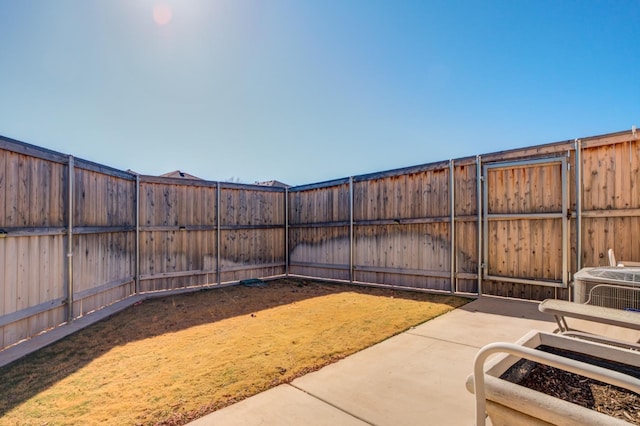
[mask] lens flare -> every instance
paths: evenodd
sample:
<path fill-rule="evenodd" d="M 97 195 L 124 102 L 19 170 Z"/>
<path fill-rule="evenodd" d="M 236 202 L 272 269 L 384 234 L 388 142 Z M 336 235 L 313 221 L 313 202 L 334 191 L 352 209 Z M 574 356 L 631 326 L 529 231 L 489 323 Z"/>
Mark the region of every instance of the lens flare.
<path fill-rule="evenodd" d="M 172 17 L 172 9 L 166 4 L 160 4 L 154 5 L 153 10 L 153 18 L 157 25 L 162 26 L 167 24 L 171 21 Z"/>

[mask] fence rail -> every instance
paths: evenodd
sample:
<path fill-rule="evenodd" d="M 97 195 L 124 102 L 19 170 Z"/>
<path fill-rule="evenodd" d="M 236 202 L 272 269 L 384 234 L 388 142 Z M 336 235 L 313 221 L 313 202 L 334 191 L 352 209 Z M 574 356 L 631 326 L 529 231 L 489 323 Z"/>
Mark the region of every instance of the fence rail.
<path fill-rule="evenodd" d="M 6 138 L 0 139 L 0 349 L 136 294 L 232 282 L 248 278 L 284 275 L 288 274 L 462 294 L 487 294 L 538 300 L 548 297 L 570 298 L 570 277 L 581 267 L 607 264 L 607 248 L 614 248 L 619 258 L 640 259 L 640 244 L 634 236 L 640 228 L 640 145 L 635 132 L 617 133 L 411 167 L 285 189 L 251 185 L 135 175 Z"/>

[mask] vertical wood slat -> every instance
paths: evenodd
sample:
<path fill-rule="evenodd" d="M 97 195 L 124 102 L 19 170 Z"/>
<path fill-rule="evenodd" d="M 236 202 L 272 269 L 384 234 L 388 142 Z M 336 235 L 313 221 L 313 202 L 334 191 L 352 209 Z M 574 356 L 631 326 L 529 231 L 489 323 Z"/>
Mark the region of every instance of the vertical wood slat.
<path fill-rule="evenodd" d="M 0 228 L 7 226 L 7 219 L 9 212 L 10 205 L 7 198 L 7 191 L 8 193 L 7 184 L 8 175 L 7 168 L 7 161 L 11 154 L 9 152 L 0 149 Z"/>
<path fill-rule="evenodd" d="M 4 313 L 8 314 L 18 310 L 17 300 L 18 298 L 18 271 L 19 239 L 13 238 L 5 238 L 3 241 L 5 250 L 4 265 L 4 299 L 3 303 L 4 307 Z M 3 339 L 5 345 L 9 345 L 18 341 L 18 335 L 17 331 L 19 326 L 16 322 L 3 326 Z"/>
<path fill-rule="evenodd" d="M 18 215 L 18 209 L 27 207 L 19 201 L 19 192 L 18 188 L 19 174 L 19 159 L 20 155 L 11 153 L 9 153 L 7 157 L 5 168 L 6 172 L 5 179 L 6 196 L 5 197 L 6 202 L 5 207 L 4 226 L 9 227 L 15 227 L 20 226 Z"/>
<path fill-rule="evenodd" d="M 25 287 L 27 295 L 26 302 L 26 306 L 32 306 L 40 304 L 41 288 L 41 282 L 39 272 L 40 268 L 32 267 L 29 265 L 30 261 L 29 257 L 33 256 L 34 254 L 40 258 L 42 258 L 40 251 L 40 238 L 29 238 L 24 240 L 28 243 L 25 259 L 26 278 Z M 41 319 L 37 315 L 29 318 L 28 323 L 27 336 L 30 336 L 39 332 L 38 326 L 41 325 Z"/>

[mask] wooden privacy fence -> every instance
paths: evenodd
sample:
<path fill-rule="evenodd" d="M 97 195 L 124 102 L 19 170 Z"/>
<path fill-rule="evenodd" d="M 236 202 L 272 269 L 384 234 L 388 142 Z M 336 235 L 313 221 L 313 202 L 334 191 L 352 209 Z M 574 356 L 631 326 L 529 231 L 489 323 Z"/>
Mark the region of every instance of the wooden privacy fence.
<path fill-rule="evenodd" d="M 262 186 L 141 176 L 0 137 L 0 213 L 0 349 L 135 294 L 232 282 L 247 278 L 292 275 L 465 294 L 487 294 L 538 300 L 549 297 L 569 298 L 572 274 L 582 267 L 607 264 L 607 248 L 614 248 L 619 258 L 640 260 L 640 190 L 640 147 L 636 131 L 618 133 L 424 165 L 286 189 Z"/>
<path fill-rule="evenodd" d="M 607 265 L 607 248 L 614 248 L 620 258 L 640 260 L 640 188 L 640 144 L 634 131 L 617 133 L 413 167 L 293 188 L 289 190 L 289 273 L 309 276 L 459 293 L 484 294 L 539 300 L 550 297 L 569 298 L 572 274 L 584 266 Z"/>
<path fill-rule="evenodd" d="M 284 189 L 203 181 L 186 181 L 168 178 L 140 177 L 139 189 L 140 195 L 140 262 L 139 291 L 144 292 L 235 281 L 246 278 L 282 275 L 285 270 L 285 200 Z"/>
<path fill-rule="evenodd" d="M 280 188 L 144 176 L 121 171 L 8 139 L 0 139 L 0 314 L 0 349 L 138 293 L 238 281 L 245 278 L 281 275 L 285 273 L 285 191 Z"/>

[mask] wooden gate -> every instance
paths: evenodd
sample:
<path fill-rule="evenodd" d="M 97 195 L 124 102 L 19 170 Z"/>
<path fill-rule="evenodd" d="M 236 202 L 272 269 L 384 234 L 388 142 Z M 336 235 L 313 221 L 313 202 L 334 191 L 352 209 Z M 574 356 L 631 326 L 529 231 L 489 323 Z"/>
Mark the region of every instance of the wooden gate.
<path fill-rule="evenodd" d="M 487 164 L 483 166 L 483 280 L 562 287 L 568 286 L 569 264 L 568 244 L 569 230 L 567 157 L 556 157 L 531 160 Z"/>

